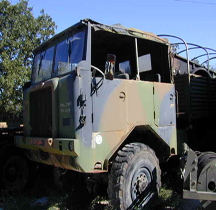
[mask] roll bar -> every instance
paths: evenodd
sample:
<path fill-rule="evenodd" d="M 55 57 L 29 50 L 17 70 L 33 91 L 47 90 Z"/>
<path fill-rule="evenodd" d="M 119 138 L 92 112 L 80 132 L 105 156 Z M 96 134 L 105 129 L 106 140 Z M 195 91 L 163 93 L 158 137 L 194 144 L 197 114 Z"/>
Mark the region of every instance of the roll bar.
<path fill-rule="evenodd" d="M 190 73 L 189 64 L 189 50 L 200 49 L 202 49 L 207 53 L 199 55 L 191 60 L 192 61 L 203 56 L 207 56 L 207 60 L 204 61 L 201 65 L 205 64 L 204 63 L 208 62 L 207 67 L 208 73 L 209 71 L 209 66 L 210 68 L 209 62 L 210 60 L 215 59 L 216 59 L 216 57 L 211 57 L 210 59 L 209 55 L 214 55 L 216 54 L 216 50 L 215 50 L 211 48 L 204 47 L 193 43 L 188 43 L 183 39 L 177 36 L 164 34 L 158 35 L 160 37 L 170 37 L 178 39 L 182 41 L 183 42 L 177 43 L 171 43 L 171 45 L 181 45 L 181 44 L 185 45 L 185 49 L 177 53 L 178 55 L 184 52 L 186 52 L 187 66 L 187 70 L 188 74 Z M 210 53 L 209 51 L 213 51 L 215 53 Z M 189 48 L 188 46 L 194 46 Z"/>

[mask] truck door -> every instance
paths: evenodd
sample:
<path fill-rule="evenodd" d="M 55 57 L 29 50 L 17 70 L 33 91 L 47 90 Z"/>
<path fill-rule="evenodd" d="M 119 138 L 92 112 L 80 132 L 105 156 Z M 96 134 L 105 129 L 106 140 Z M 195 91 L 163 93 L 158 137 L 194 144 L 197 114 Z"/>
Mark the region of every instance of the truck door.
<path fill-rule="evenodd" d="M 123 130 L 126 126 L 126 87 L 124 81 L 120 79 L 108 80 L 100 78 L 94 78 L 92 84 L 92 95 L 93 111 L 92 116 L 93 128 L 93 132 L 112 131 Z"/>
<path fill-rule="evenodd" d="M 175 101 L 175 90 L 174 85 L 170 84 L 160 83 L 156 83 L 155 81 L 154 86 L 154 117 L 155 125 L 159 127 L 176 125 L 176 120 Z"/>
<path fill-rule="evenodd" d="M 176 148 L 177 147 L 176 138 L 176 120 L 175 99 L 175 92 L 174 85 L 170 84 L 162 83 L 154 83 L 153 90 L 154 96 L 153 94 L 154 102 L 154 123 L 156 126 L 156 131 L 161 138 L 172 148 Z"/>

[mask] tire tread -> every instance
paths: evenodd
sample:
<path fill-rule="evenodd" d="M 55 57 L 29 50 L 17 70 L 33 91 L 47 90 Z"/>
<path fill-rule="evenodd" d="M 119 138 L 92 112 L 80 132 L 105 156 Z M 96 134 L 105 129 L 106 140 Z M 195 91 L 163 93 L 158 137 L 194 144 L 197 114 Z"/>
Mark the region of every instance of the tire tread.
<path fill-rule="evenodd" d="M 123 198 L 123 191 L 124 177 L 126 173 L 129 164 L 135 155 L 141 151 L 148 151 L 153 157 L 156 161 L 157 165 L 156 164 L 157 176 L 157 191 L 159 194 L 159 190 L 161 186 L 161 171 L 159 165 L 159 161 L 155 154 L 155 152 L 148 146 L 144 144 L 140 143 L 132 143 L 125 145 L 122 149 L 118 151 L 118 152 L 114 162 L 113 160 L 111 171 L 108 177 L 108 188 L 107 190 L 109 199 L 110 199 L 112 205 L 122 210 L 124 209 Z"/>

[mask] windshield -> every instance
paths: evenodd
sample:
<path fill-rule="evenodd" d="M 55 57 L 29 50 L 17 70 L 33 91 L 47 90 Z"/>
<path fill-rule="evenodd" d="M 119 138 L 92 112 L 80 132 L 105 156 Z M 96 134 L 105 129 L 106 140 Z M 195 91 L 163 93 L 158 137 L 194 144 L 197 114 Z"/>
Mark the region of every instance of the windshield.
<path fill-rule="evenodd" d="M 51 47 L 51 48 L 35 56 L 33 68 L 33 83 L 34 83 L 51 78 L 52 67 L 53 61 L 54 51 L 54 47 Z"/>
<path fill-rule="evenodd" d="M 68 37 L 68 38 L 55 45 L 50 48 L 35 55 L 32 73 L 32 84 L 49 79 L 55 76 L 63 75 L 64 74 L 72 71 L 76 69 L 78 63 L 84 59 L 84 55 L 85 31 L 82 31 L 78 33 Z"/>

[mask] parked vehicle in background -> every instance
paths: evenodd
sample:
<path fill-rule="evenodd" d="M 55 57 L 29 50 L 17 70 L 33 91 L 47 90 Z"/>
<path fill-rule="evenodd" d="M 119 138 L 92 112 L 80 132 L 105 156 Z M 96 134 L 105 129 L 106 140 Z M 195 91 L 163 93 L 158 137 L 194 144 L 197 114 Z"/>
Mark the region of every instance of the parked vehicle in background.
<path fill-rule="evenodd" d="M 28 181 L 29 175 L 29 169 L 28 160 L 23 152 L 20 148 L 16 147 L 14 143 L 14 139 L 15 135 L 23 135 L 23 126 L 17 125 L 9 125 L 5 122 L 0 122 L 0 174 L 1 178 L 0 179 L 1 187 L 7 191 L 12 192 L 17 192 L 23 189 L 26 185 Z"/>

